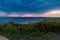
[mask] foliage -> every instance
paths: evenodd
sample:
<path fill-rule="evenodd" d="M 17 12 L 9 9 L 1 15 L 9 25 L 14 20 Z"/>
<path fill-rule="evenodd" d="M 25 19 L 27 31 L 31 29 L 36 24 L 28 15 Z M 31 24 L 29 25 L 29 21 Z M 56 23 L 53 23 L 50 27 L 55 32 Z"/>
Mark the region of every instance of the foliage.
<path fill-rule="evenodd" d="M 17 37 L 19 36 L 17 35 L 19 35 L 23 36 L 21 35 L 25 36 L 23 35 L 27 36 L 25 35 L 34 36 L 43 36 L 43 34 L 45 34 L 49 33 L 50 36 L 52 33 L 60 33 L 60 21 L 58 20 L 46 20 L 48 21 L 44 20 L 46 21 L 41 21 L 36 23 L 30 24 L 28 24 L 24 26 L 24 24 L 21 24 L 17 26 L 15 26 L 15 24 L 11 21 L 5 24 L 1 25 L 0 30 L 0 34 L 3 35 L 10 37 L 10 36 L 13 37 L 13 36 Z M 20 25 L 21 25 L 21 26 L 20 27 Z M 17 36 L 15 36 L 15 35 L 16 35 Z"/>

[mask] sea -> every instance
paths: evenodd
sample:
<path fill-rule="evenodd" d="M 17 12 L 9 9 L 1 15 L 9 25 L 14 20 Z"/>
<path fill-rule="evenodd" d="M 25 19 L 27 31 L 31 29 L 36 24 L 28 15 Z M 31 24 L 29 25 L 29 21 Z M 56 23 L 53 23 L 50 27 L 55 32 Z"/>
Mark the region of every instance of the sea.
<path fill-rule="evenodd" d="M 15 23 L 19 23 L 28 22 L 38 21 L 42 20 L 46 20 L 50 18 L 51 17 L 0 17 L 0 23 L 5 23 L 11 21 Z"/>

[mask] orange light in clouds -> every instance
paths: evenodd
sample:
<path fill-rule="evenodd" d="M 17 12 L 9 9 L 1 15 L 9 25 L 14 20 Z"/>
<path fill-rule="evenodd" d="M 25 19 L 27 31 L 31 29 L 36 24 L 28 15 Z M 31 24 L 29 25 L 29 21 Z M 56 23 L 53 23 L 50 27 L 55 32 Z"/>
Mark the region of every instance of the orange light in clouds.
<path fill-rule="evenodd" d="M 52 10 L 50 11 L 49 11 L 43 14 L 43 16 L 48 17 L 60 17 L 60 10 Z"/>
<path fill-rule="evenodd" d="M 4 16 L 11 17 L 60 17 L 60 10 L 50 10 L 50 11 L 43 13 L 23 13 L 25 14 L 14 13 L 8 14 L 4 12 L 0 12 L 0 16 Z"/>
<path fill-rule="evenodd" d="M 24 17 L 34 17 L 36 15 L 34 14 L 24 14 L 20 16 Z"/>
<path fill-rule="evenodd" d="M 41 13 L 29 14 L 25 14 L 21 16 L 24 17 L 60 17 L 60 10 L 53 10 L 43 13 L 39 14 Z"/>

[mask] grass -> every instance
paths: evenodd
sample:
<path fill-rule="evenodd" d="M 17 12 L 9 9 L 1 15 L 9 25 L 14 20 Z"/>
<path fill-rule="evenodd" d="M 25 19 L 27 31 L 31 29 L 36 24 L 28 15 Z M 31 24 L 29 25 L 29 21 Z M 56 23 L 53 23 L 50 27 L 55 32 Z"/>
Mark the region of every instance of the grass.
<path fill-rule="evenodd" d="M 54 39 L 57 35 L 60 35 L 59 32 L 60 34 L 60 20 L 46 20 L 44 21 L 38 22 L 25 25 L 23 24 L 21 24 L 17 26 L 12 22 L 11 21 L 7 23 L 0 26 L 0 35 L 1 35 L 5 36 L 11 40 L 19 40 L 20 38 L 23 39 L 31 39 L 37 40 L 38 37 L 38 40 L 42 39 L 41 40 L 45 39 L 48 40 L 52 40 L 53 37 Z M 35 38 L 36 38 L 37 39 L 35 39 Z M 58 39 L 58 38 L 57 37 L 57 39 Z M 59 37 L 60 37 L 60 36 L 59 36 Z M 40 38 L 40 39 L 39 39 L 39 38 Z"/>

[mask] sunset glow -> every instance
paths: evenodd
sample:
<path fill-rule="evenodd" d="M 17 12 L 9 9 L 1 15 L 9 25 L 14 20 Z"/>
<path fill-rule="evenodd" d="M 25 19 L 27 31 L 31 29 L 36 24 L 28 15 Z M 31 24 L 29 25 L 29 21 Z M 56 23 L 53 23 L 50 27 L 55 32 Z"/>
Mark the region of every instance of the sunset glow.
<path fill-rule="evenodd" d="M 11 14 L 10 15 L 8 14 L 9 17 L 60 17 L 60 10 L 52 10 L 41 14 L 39 13 L 34 13 L 36 14 L 32 13 L 33 14 L 29 13 L 26 13 L 21 15 L 17 13 Z"/>
<path fill-rule="evenodd" d="M 21 14 L 18 12 L 13 12 L 9 14 L 5 12 L 1 11 L 0 12 L 0 18 L 1 16 L 8 17 L 60 17 L 60 10 L 56 9 L 58 10 L 52 10 L 42 13 L 25 13 Z"/>

